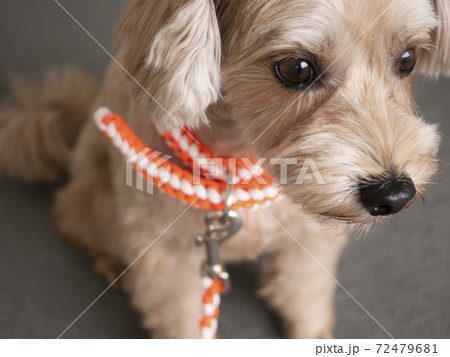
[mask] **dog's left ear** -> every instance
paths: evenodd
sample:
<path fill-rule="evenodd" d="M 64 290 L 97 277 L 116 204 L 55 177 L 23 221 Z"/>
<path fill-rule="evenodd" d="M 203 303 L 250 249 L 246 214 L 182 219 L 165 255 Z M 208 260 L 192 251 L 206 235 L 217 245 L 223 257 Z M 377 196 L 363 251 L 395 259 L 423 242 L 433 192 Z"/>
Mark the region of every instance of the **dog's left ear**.
<path fill-rule="evenodd" d="M 167 128 L 183 125 L 194 127 L 206 122 L 206 108 L 218 100 L 220 89 L 220 74 L 221 40 L 216 14 L 214 0 L 132 0 L 120 24 L 118 38 L 122 43 L 121 61 L 124 67 L 136 80 L 141 86 L 134 84 L 134 94 L 158 125 Z"/>
<path fill-rule="evenodd" d="M 450 77 L 450 0 L 430 0 L 433 2 L 435 10 L 436 11 L 439 24 L 432 34 L 433 46 L 429 51 L 425 51 L 422 53 L 418 68 L 420 72 L 428 76 L 436 77 L 442 74 Z"/>

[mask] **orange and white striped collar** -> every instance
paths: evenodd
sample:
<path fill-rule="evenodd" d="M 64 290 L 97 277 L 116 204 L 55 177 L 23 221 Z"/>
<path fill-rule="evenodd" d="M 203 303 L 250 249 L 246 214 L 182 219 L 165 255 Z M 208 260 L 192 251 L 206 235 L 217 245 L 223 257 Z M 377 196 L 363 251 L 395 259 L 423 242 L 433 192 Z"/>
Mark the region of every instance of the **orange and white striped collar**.
<path fill-rule="evenodd" d="M 103 133 L 120 152 L 125 159 L 132 164 L 135 170 L 143 175 L 150 183 L 170 196 L 189 205 L 206 210 L 224 211 L 227 188 L 227 178 L 230 173 L 233 181 L 232 203 L 231 210 L 248 209 L 274 201 L 279 197 L 280 192 L 271 176 L 261 167 L 257 166 L 257 160 L 251 159 L 229 158 L 216 155 L 197 138 L 194 132 L 186 128 L 179 128 L 161 133 L 167 144 L 186 166 L 182 167 L 162 158 L 159 153 L 146 146 L 132 130 L 122 117 L 103 107 L 95 111 L 94 118 L 96 123 Z"/>

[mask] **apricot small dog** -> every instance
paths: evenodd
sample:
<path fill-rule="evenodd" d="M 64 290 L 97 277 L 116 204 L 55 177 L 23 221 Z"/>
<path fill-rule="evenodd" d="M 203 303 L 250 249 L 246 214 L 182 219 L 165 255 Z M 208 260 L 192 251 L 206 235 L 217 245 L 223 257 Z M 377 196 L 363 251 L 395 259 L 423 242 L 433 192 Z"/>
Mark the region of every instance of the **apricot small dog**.
<path fill-rule="evenodd" d="M 203 230 L 204 211 L 187 207 L 157 190 L 152 196 L 125 185 L 125 162 L 90 120 L 95 109 L 104 105 L 123 116 L 148 147 L 171 155 L 155 127 L 171 128 L 181 125 L 189 126 L 212 150 L 229 157 L 297 158 L 298 164 L 287 166 L 287 184 L 281 186 L 285 196 L 266 209 L 242 212 L 244 226 L 240 233 L 223 245 L 222 256 L 225 261 L 253 258 L 265 252 L 261 293 L 282 318 L 288 336 L 298 338 L 321 338 L 329 335 L 333 325 L 332 299 L 335 285 L 323 269 L 333 274 L 342 248 L 351 229 L 364 229 L 409 205 L 417 195 L 424 196 L 424 188 L 435 171 L 439 138 L 435 126 L 427 124 L 417 113 L 411 90 L 415 69 L 427 75 L 450 74 L 450 2 L 446 0 L 164 0 L 131 0 L 117 32 L 120 49 L 105 78 L 101 90 L 82 72 L 72 69 L 51 71 L 39 87 L 18 79 L 13 83 L 11 95 L 3 102 L 0 112 L 0 167 L 3 173 L 34 182 L 54 180 L 68 170 L 68 184 L 58 192 L 54 210 L 60 232 L 91 255 L 96 270 L 111 281 L 162 233 L 161 237 L 119 280 L 144 318 L 144 323 L 156 338 L 197 338 L 201 309 L 200 267 L 205 251 L 195 246 L 193 237 Z M 312 176 L 300 185 L 294 183 L 305 159 L 313 158 L 326 184 L 319 184 Z M 266 166 L 275 179 L 279 177 L 279 165 Z"/>

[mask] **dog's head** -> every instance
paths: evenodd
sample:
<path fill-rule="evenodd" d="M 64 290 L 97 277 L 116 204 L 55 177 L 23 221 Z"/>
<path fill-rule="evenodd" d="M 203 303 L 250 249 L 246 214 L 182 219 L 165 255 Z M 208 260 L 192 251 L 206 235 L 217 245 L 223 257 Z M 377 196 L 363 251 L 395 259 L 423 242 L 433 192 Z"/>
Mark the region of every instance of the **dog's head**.
<path fill-rule="evenodd" d="M 436 156 L 439 139 L 434 126 L 427 124 L 418 115 L 412 97 L 412 80 L 416 70 L 431 76 L 450 73 L 450 3 L 446 0 L 265 0 L 177 0 L 155 1 L 133 0 L 125 16 L 119 33 L 124 44 L 121 59 L 125 67 L 157 101 L 152 100 L 141 88 L 136 87 L 136 95 L 159 125 L 171 126 L 181 124 L 193 127 L 207 122 L 206 110 L 221 98 L 220 105 L 240 128 L 246 144 L 260 157 L 295 158 L 298 164 L 287 165 L 287 184 L 283 191 L 311 214 L 359 224 L 372 223 L 377 217 L 396 213 L 420 195 L 436 169 Z M 305 159 L 313 160 L 325 182 L 318 182 L 315 175 L 306 176 L 297 184 Z M 280 166 L 274 165 L 270 169 L 276 178 Z"/>

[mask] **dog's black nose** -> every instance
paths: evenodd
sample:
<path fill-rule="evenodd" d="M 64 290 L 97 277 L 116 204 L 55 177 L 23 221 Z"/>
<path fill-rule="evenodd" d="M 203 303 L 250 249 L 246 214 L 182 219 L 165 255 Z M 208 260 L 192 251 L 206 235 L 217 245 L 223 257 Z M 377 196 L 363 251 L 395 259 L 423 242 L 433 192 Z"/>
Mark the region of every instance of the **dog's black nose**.
<path fill-rule="evenodd" d="M 362 184 L 360 187 L 360 195 L 362 203 L 372 216 L 382 216 L 394 214 L 400 211 L 406 204 L 412 200 L 416 193 L 415 187 L 411 179 L 402 177 L 404 178 L 394 179 L 386 181 L 380 181 L 372 182 L 369 184 Z"/>

